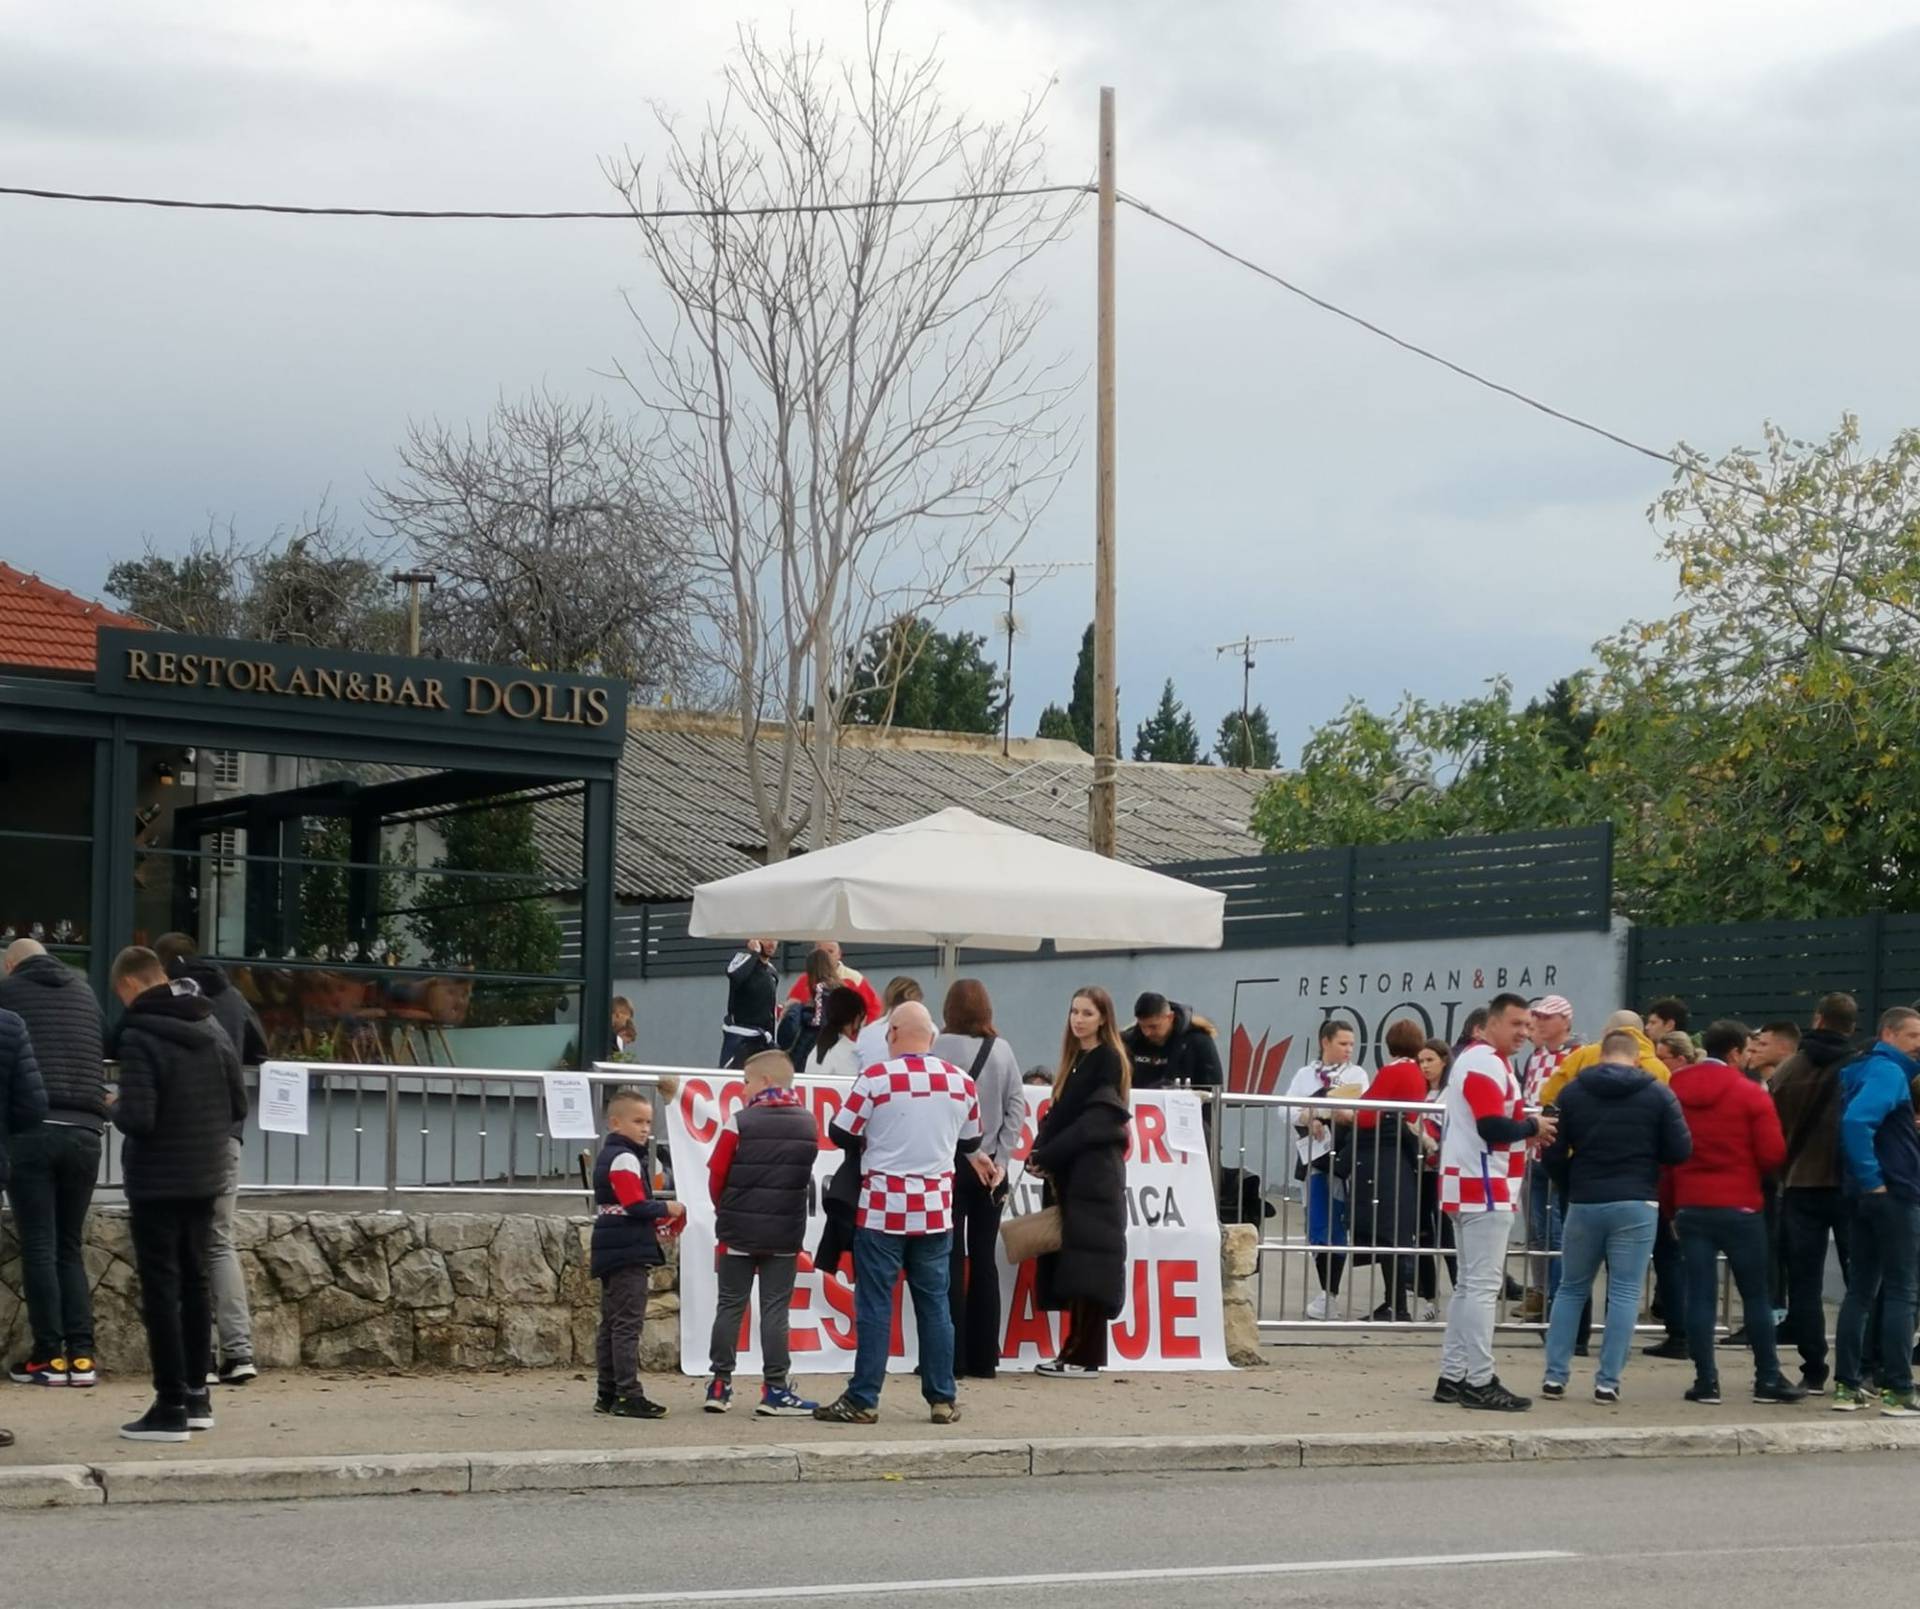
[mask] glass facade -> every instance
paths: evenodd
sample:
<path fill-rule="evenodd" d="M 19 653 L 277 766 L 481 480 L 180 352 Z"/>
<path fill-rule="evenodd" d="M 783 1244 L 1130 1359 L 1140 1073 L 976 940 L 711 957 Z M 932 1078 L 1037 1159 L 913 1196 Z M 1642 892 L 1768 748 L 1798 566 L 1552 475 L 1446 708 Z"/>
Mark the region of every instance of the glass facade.
<path fill-rule="evenodd" d="M 111 958 L 121 947 L 183 934 L 203 956 L 219 963 L 258 1010 L 277 1056 L 378 1064 L 555 1068 L 604 1054 L 611 976 L 610 936 L 613 780 L 624 719 L 613 689 L 605 733 L 568 732 L 566 721 L 467 728 L 447 717 L 405 732 L 392 705 L 362 718 L 357 710 L 218 701 L 187 715 L 177 702 L 137 701 L 60 678 L 0 677 L 0 943 L 31 935 L 87 973 L 104 999 Z M 560 915 L 605 908 L 602 918 L 579 929 L 594 942 L 563 943 Z M 471 668 L 405 662 L 419 674 L 487 682 Z M 368 656 L 328 655 L 343 676 Z"/>

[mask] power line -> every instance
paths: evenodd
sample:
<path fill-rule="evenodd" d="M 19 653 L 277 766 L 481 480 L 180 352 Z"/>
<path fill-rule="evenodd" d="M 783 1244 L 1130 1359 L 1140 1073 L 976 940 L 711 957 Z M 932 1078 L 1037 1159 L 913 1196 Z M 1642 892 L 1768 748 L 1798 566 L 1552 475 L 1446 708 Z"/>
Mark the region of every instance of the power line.
<path fill-rule="evenodd" d="M 613 221 L 737 218 L 852 212 L 1092 192 L 1084 183 L 1055 185 L 866 201 L 805 203 L 744 207 L 550 211 L 462 210 L 328 206 L 197 200 L 130 195 L 78 193 L 34 187 L 0 185 L 0 195 L 84 203 L 180 210 L 321 217 L 361 217 L 404 220 Z"/>
<path fill-rule="evenodd" d="M 420 221 L 638 221 L 815 215 L 1058 195 L 1094 194 L 1095 185 L 1062 184 L 884 200 L 784 204 L 742 208 L 684 208 L 608 210 L 533 211 L 355 207 L 198 200 L 147 196 L 71 192 L 38 187 L 0 185 L 0 196 L 175 210 L 316 217 L 346 217 Z M 1470 382 L 1653 461 L 1686 470 L 1743 495 L 1764 496 L 1758 489 L 1567 411 L 1440 354 L 1326 298 L 1236 252 L 1133 195 L 1117 191 L 1116 200 L 1330 314 Z"/>
<path fill-rule="evenodd" d="M 1333 314 L 1406 351 L 1438 365 L 1459 376 L 1549 416 L 1668 466 L 1695 468 L 1665 451 L 1646 445 L 1491 378 L 1398 335 L 1372 321 L 1314 293 L 1287 278 L 1235 252 L 1137 198 L 1122 192 L 1118 200 L 1221 256 L 1278 285 L 1324 311 Z M 1739 484 L 1709 473 L 1709 478 L 1721 479 L 1730 487 Z"/>

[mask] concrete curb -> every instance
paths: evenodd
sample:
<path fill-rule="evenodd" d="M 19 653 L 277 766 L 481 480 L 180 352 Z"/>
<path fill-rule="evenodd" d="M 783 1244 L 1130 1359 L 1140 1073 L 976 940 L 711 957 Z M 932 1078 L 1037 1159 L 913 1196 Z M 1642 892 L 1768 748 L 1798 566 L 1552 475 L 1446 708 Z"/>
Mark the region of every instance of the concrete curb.
<path fill-rule="evenodd" d="M 108 1503 L 258 1501 L 341 1496 L 492 1493 L 713 1485 L 1141 1473 L 1226 1472 L 1276 1468 L 1370 1467 L 1583 1459 L 1762 1456 L 1920 1449 L 1920 1422 L 1878 1420 L 1804 1421 L 1743 1425 L 1338 1434 L 1157 1436 L 984 1440 L 846 1441 L 792 1445 L 169 1461 L 0 1467 L 0 1510 Z"/>

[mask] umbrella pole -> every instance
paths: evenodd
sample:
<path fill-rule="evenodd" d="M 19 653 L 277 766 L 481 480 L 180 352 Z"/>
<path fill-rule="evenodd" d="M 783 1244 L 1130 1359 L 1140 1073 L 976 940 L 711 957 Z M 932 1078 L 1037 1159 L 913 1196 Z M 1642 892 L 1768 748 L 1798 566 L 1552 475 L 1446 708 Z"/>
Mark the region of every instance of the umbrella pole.
<path fill-rule="evenodd" d="M 943 999 L 947 987 L 950 987 L 957 974 L 958 943 L 942 940 L 938 946 L 939 954 L 938 973 L 941 986 L 941 994 Z"/>

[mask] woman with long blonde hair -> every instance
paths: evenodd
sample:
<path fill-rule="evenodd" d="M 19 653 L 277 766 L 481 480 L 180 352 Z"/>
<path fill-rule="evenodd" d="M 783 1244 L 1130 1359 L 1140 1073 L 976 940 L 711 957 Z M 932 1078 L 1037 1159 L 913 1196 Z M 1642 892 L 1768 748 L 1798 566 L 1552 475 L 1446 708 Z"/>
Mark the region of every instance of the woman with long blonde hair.
<path fill-rule="evenodd" d="M 1059 1378 L 1092 1378 L 1107 1362 L 1109 1326 L 1124 1307 L 1126 1263 L 1125 1157 L 1130 1119 L 1131 1066 L 1119 1037 L 1112 999 L 1104 989 L 1087 986 L 1072 996 L 1051 1105 L 1040 1123 L 1028 1164 L 1047 1179 L 1043 1202 L 1061 1208 L 1062 1246 L 1037 1260 L 1036 1295 L 1041 1307 L 1066 1313 L 1067 1332 L 1057 1359 L 1037 1366 L 1038 1374 Z"/>

